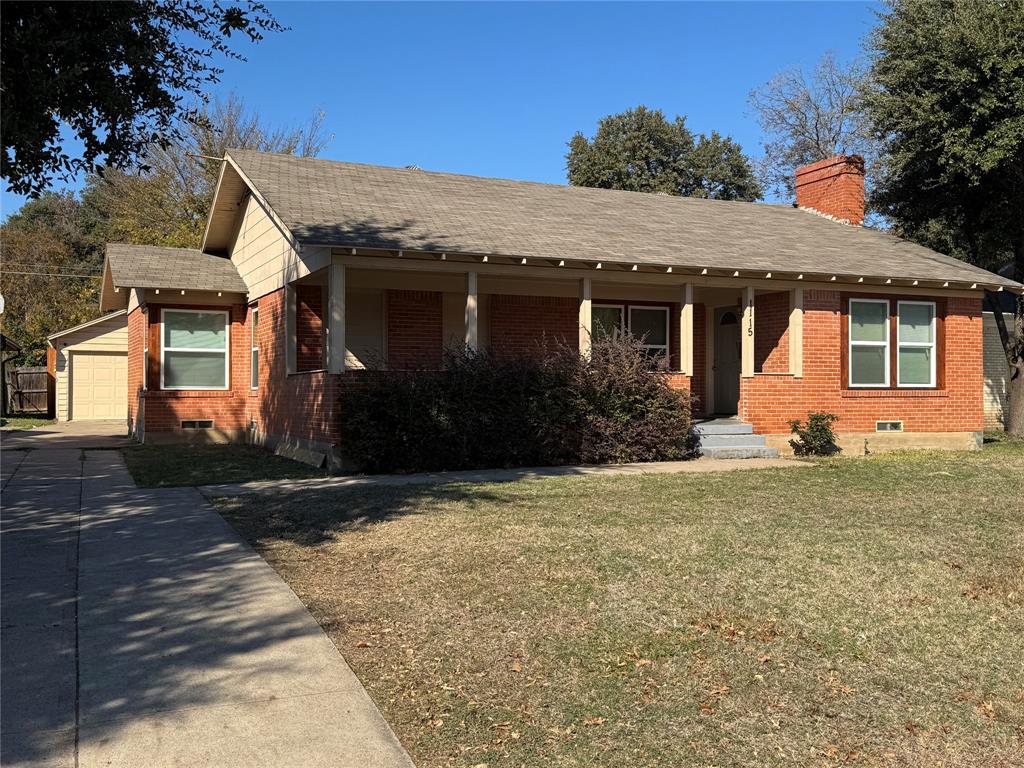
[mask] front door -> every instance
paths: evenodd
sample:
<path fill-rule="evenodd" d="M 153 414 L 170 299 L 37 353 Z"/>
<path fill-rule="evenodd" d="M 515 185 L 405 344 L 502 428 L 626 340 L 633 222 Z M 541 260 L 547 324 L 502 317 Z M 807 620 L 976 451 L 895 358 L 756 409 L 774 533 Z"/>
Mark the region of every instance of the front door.
<path fill-rule="evenodd" d="M 739 395 L 740 354 L 740 317 L 738 308 L 727 307 L 715 309 L 714 382 L 714 409 L 718 414 L 731 415 L 737 414 Z"/>

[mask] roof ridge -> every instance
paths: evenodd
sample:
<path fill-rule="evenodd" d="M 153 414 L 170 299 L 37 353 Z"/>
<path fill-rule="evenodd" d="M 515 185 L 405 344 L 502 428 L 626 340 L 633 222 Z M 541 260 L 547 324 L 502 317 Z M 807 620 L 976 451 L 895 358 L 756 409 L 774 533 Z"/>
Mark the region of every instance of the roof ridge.
<path fill-rule="evenodd" d="M 321 163 L 343 166 L 383 170 L 400 174 L 428 174 L 432 176 L 500 183 L 507 185 L 526 185 L 585 193 L 606 193 L 628 195 L 645 195 L 660 199 L 683 201 L 688 203 L 717 204 L 729 203 L 766 209 L 787 210 L 792 208 L 791 204 L 753 201 L 725 200 L 678 195 L 660 192 L 648 192 L 636 190 L 624 190 L 601 187 L 593 187 L 501 177 L 430 170 L 419 167 L 414 168 L 341 160 L 330 158 L 296 155 L 291 153 L 269 152 L 254 149 L 228 148 L 225 153 L 233 156 L 238 152 L 282 158 L 292 161 Z"/>

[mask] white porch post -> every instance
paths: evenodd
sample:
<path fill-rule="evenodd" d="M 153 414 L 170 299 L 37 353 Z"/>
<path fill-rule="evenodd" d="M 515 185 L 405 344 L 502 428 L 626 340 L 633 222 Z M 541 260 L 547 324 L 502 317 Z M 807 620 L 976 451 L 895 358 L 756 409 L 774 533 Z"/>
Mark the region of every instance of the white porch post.
<path fill-rule="evenodd" d="M 474 351 L 478 350 L 479 344 L 478 273 L 469 271 L 466 276 L 465 332 L 465 343 L 468 348 Z"/>
<path fill-rule="evenodd" d="M 680 311 L 679 366 L 681 373 L 692 377 L 694 373 L 694 328 L 693 287 L 690 282 L 684 286 L 682 299 L 680 303 Z"/>
<path fill-rule="evenodd" d="M 329 373 L 344 373 L 346 365 L 346 266 L 335 259 L 328 268 L 328 277 L 329 287 L 328 291 L 327 356 L 327 368 Z"/>
<path fill-rule="evenodd" d="M 792 288 L 790 296 L 789 336 L 789 368 L 792 375 L 799 378 L 803 376 L 803 288 Z"/>
<path fill-rule="evenodd" d="M 582 356 L 589 357 L 591 350 L 592 328 L 592 278 L 582 278 L 579 283 L 579 351 Z"/>
<path fill-rule="evenodd" d="M 741 376 L 745 378 L 753 377 L 755 369 L 755 356 L 754 352 L 755 328 L 755 289 L 751 286 L 747 286 L 743 291 L 744 301 L 742 324 L 740 331 L 741 339 Z"/>

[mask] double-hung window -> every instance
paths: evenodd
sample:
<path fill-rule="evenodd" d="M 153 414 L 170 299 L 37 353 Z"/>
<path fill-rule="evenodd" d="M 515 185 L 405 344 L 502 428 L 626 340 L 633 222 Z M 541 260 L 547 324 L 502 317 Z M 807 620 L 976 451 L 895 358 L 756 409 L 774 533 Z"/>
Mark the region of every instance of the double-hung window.
<path fill-rule="evenodd" d="M 219 390 L 228 388 L 228 367 L 229 363 L 228 344 L 229 319 L 227 311 L 211 310 L 193 310 L 163 309 L 162 313 L 163 337 L 161 348 L 161 388 L 166 389 L 201 390 Z"/>
<path fill-rule="evenodd" d="M 259 359 L 258 336 L 258 326 L 259 310 L 258 305 L 252 305 L 251 311 L 251 389 L 258 389 L 259 383 Z"/>
<path fill-rule="evenodd" d="M 143 391 L 148 390 L 149 353 L 149 332 L 148 317 L 149 319 L 148 308 L 142 312 L 143 336 L 143 347 L 142 376 L 141 380 Z"/>
<path fill-rule="evenodd" d="M 936 387 L 936 305 L 932 302 L 908 301 L 899 301 L 897 311 L 898 316 L 897 331 L 897 382 L 899 387 Z"/>
<path fill-rule="evenodd" d="M 890 379 L 889 362 L 890 358 L 889 343 L 890 324 L 889 315 L 889 301 L 882 299 L 849 299 L 849 383 L 851 387 L 888 387 Z"/>

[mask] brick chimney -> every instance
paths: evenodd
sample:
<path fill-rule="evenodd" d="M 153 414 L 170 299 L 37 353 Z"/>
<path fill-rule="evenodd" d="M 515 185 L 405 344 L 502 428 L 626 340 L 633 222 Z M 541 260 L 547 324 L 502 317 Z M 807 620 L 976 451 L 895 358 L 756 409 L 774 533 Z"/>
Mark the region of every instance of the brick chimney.
<path fill-rule="evenodd" d="M 797 207 L 811 210 L 852 225 L 860 226 L 864 219 L 864 160 L 860 155 L 836 156 L 797 168 L 795 174 Z"/>

